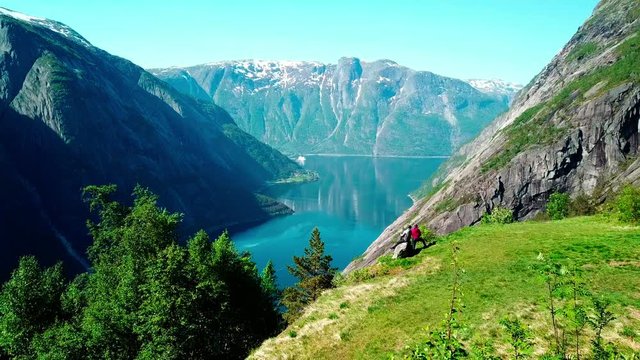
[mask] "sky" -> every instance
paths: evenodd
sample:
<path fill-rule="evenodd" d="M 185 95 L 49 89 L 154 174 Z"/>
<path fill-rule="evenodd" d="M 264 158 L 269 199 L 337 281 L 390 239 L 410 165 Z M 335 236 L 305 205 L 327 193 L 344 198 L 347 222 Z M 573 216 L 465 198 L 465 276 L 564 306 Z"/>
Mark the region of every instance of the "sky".
<path fill-rule="evenodd" d="M 58 20 L 72 27 L 94 45 L 146 68 L 193 65 L 224 60 L 256 59 L 267 60 L 303 60 L 336 63 L 341 56 L 352 56 L 367 61 L 390 59 L 402 65 L 460 79 L 501 79 L 522 84 L 528 83 L 560 50 L 592 12 L 598 0 L 256 0 L 4 0 L 0 0 L 0 6 L 31 15 Z"/>

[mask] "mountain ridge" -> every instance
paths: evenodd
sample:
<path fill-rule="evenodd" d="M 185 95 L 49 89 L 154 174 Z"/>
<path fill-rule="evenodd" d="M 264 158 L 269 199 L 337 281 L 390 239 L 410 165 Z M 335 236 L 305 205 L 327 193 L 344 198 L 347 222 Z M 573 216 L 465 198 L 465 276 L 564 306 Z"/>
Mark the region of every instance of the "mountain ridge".
<path fill-rule="evenodd" d="M 448 155 L 463 142 L 475 136 L 485 124 L 507 108 L 510 97 L 481 92 L 466 82 L 425 71 L 415 71 L 390 60 L 362 61 L 357 58 L 341 58 L 335 65 L 311 61 L 274 61 L 254 60 L 222 61 L 188 67 L 175 67 L 163 69 L 149 69 L 152 73 L 184 93 L 200 99 L 210 99 L 230 112 L 241 128 L 285 153 L 342 153 L 380 155 Z M 415 139 L 413 144 L 409 143 L 409 138 Z"/>

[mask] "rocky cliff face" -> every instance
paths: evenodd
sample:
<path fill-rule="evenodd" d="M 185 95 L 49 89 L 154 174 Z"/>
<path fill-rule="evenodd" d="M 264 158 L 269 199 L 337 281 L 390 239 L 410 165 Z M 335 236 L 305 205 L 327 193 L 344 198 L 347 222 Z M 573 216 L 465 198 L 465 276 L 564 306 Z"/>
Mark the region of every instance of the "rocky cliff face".
<path fill-rule="evenodd" d="M 556 190 L 573 195 L 586 194 L 601 200 L 624 182 L 638 183 L 640 178 L 640 162 L 636 161 L 638 153 L 638 130 L 640 115 L 640 19 L 640 3 L 635 0 L 604 0 L 564 48 L 516 98 L 510 111 L 493 122 L 477 139 L 466 145 L 450 160 L 421 194 L 428 194 L 415 203 L 411 209 L 387 228 L 365 253 L 363 260 L 350 264 L 347 271 L 371 264 L 381 255 L 389 252 L 389 245 L 406 223 L 426 223 L 441 234 L 477 223 L 483 215 L 498 206 L 512 209 L 517 220 L 528 219 L 543 209 L 549 195 Z"/>
<path fill-rule="evenodd" d="M 262 208 L 274 206 L 263 197 L 257 198 L 252 192 L 265 182 L 298 170 L 298 166 L 281 154 L 240 130 L 225 111 L 208 101 L 197 101 L 183 95 L 134 64 L 95 48 L 71 29 L 59 23 L 0 9 L 0 192 L 0 255 L 2 276 L 16 264 L 19 255 L 34 254 L 48 262 L 71 258 L 70 266 L 81 267 L 87 239 L 85 221 L 88 215 L 80 194 L 83 185 L 117 183 L 124 195 L 138 182 L 159 194 L 163 205 L 186 214 L 184 231 L 189 232 L 201 227 L 213 231 L 244 223 L 266 220 L 270 214 Z"/>
<path fill-rule="evenodd" d="M 504 83 L 498 92 L 498 82 L 477 83 L 485 86 L 479 90 L 465 82 L 440 76 L 429 72 L 414 71 L 388 60 L 365 62 L 355 58 L 341 58 L 336 65 L 307 62 L 229 61 L 184 68 L 156 69 L 151 72 L 184 93 L 198 99 L 212 99 L 219 105 L 228 110 L 241 128 L 275 148 L 290 153 L 344 153 L 378 155 L 447 155 L 478 134 L 481 129 L 498 115 L 506 110 L 511 97 L 520 88 Z"/>

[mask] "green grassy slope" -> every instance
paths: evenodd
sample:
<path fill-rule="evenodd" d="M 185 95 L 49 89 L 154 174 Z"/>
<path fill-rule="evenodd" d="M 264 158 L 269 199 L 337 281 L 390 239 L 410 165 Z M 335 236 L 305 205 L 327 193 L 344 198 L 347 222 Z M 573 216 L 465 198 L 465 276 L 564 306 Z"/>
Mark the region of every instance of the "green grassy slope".
<path fill-rule="evenodd" d="M 616 320 L 605 330 L 605 337 L 626 350 L 640 351 L 640 227 L 621 225 L 597 215 L 550 222 L 529 222 L 506 225 L 485 225 L 463 229 L 446 237 L 414 258 L 394 261 L 384 257 L 376 266 L 353 274 L 338 288 L 325 292 L 319 300 L 308 308 L 303 317 L 289 327 L 276 338 L 268 340 L 252 354 L 252 358 L 367 359 L 388 358 L 393 355 L 400 357 L 426 337 L 425 328 L 434 328 L 440 324 L 448 310 L 452 273 L 450 243 L 455 240 L 460 246 L 459 263 L 465 270 L 462 283 L 464 309 L 460 318 L 467 328 L 462 334 L 465 342 L 470 344 L 480 339 L 492 339 L 499 353 L 506 354 L 506 339 L 498 320 L 508 315 L 518 315 L 535 332 L 535 352 L 541 354 L 551 342 L 551 327 L 545 300 L 545 285 L 534 268 L 540 253 L 553 260 L 580 269 L 590 291 L 611 297 Z"/>

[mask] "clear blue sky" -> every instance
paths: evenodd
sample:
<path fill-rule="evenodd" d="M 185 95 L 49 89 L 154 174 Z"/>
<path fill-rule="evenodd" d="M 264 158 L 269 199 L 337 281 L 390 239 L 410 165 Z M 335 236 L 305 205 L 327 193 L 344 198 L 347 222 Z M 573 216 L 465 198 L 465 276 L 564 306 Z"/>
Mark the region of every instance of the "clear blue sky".
<path fill-rule="evenodd" d="M 498 78 L 525 84 L 559 51 L 593 10 L 598 0 L 362 0 L 218 0 L 3 0 L 0 5 L 14 10 L 63 22 L 75 29 L 95 45 L 147 68 L 191 65 L 221 60 L 246 59 L 285 60 L 313 60 L 335 63 L 340 56 L 355 56 L 367 61 L 387 58 L 417 70 L 426 70 L 457 78 Z"/>

